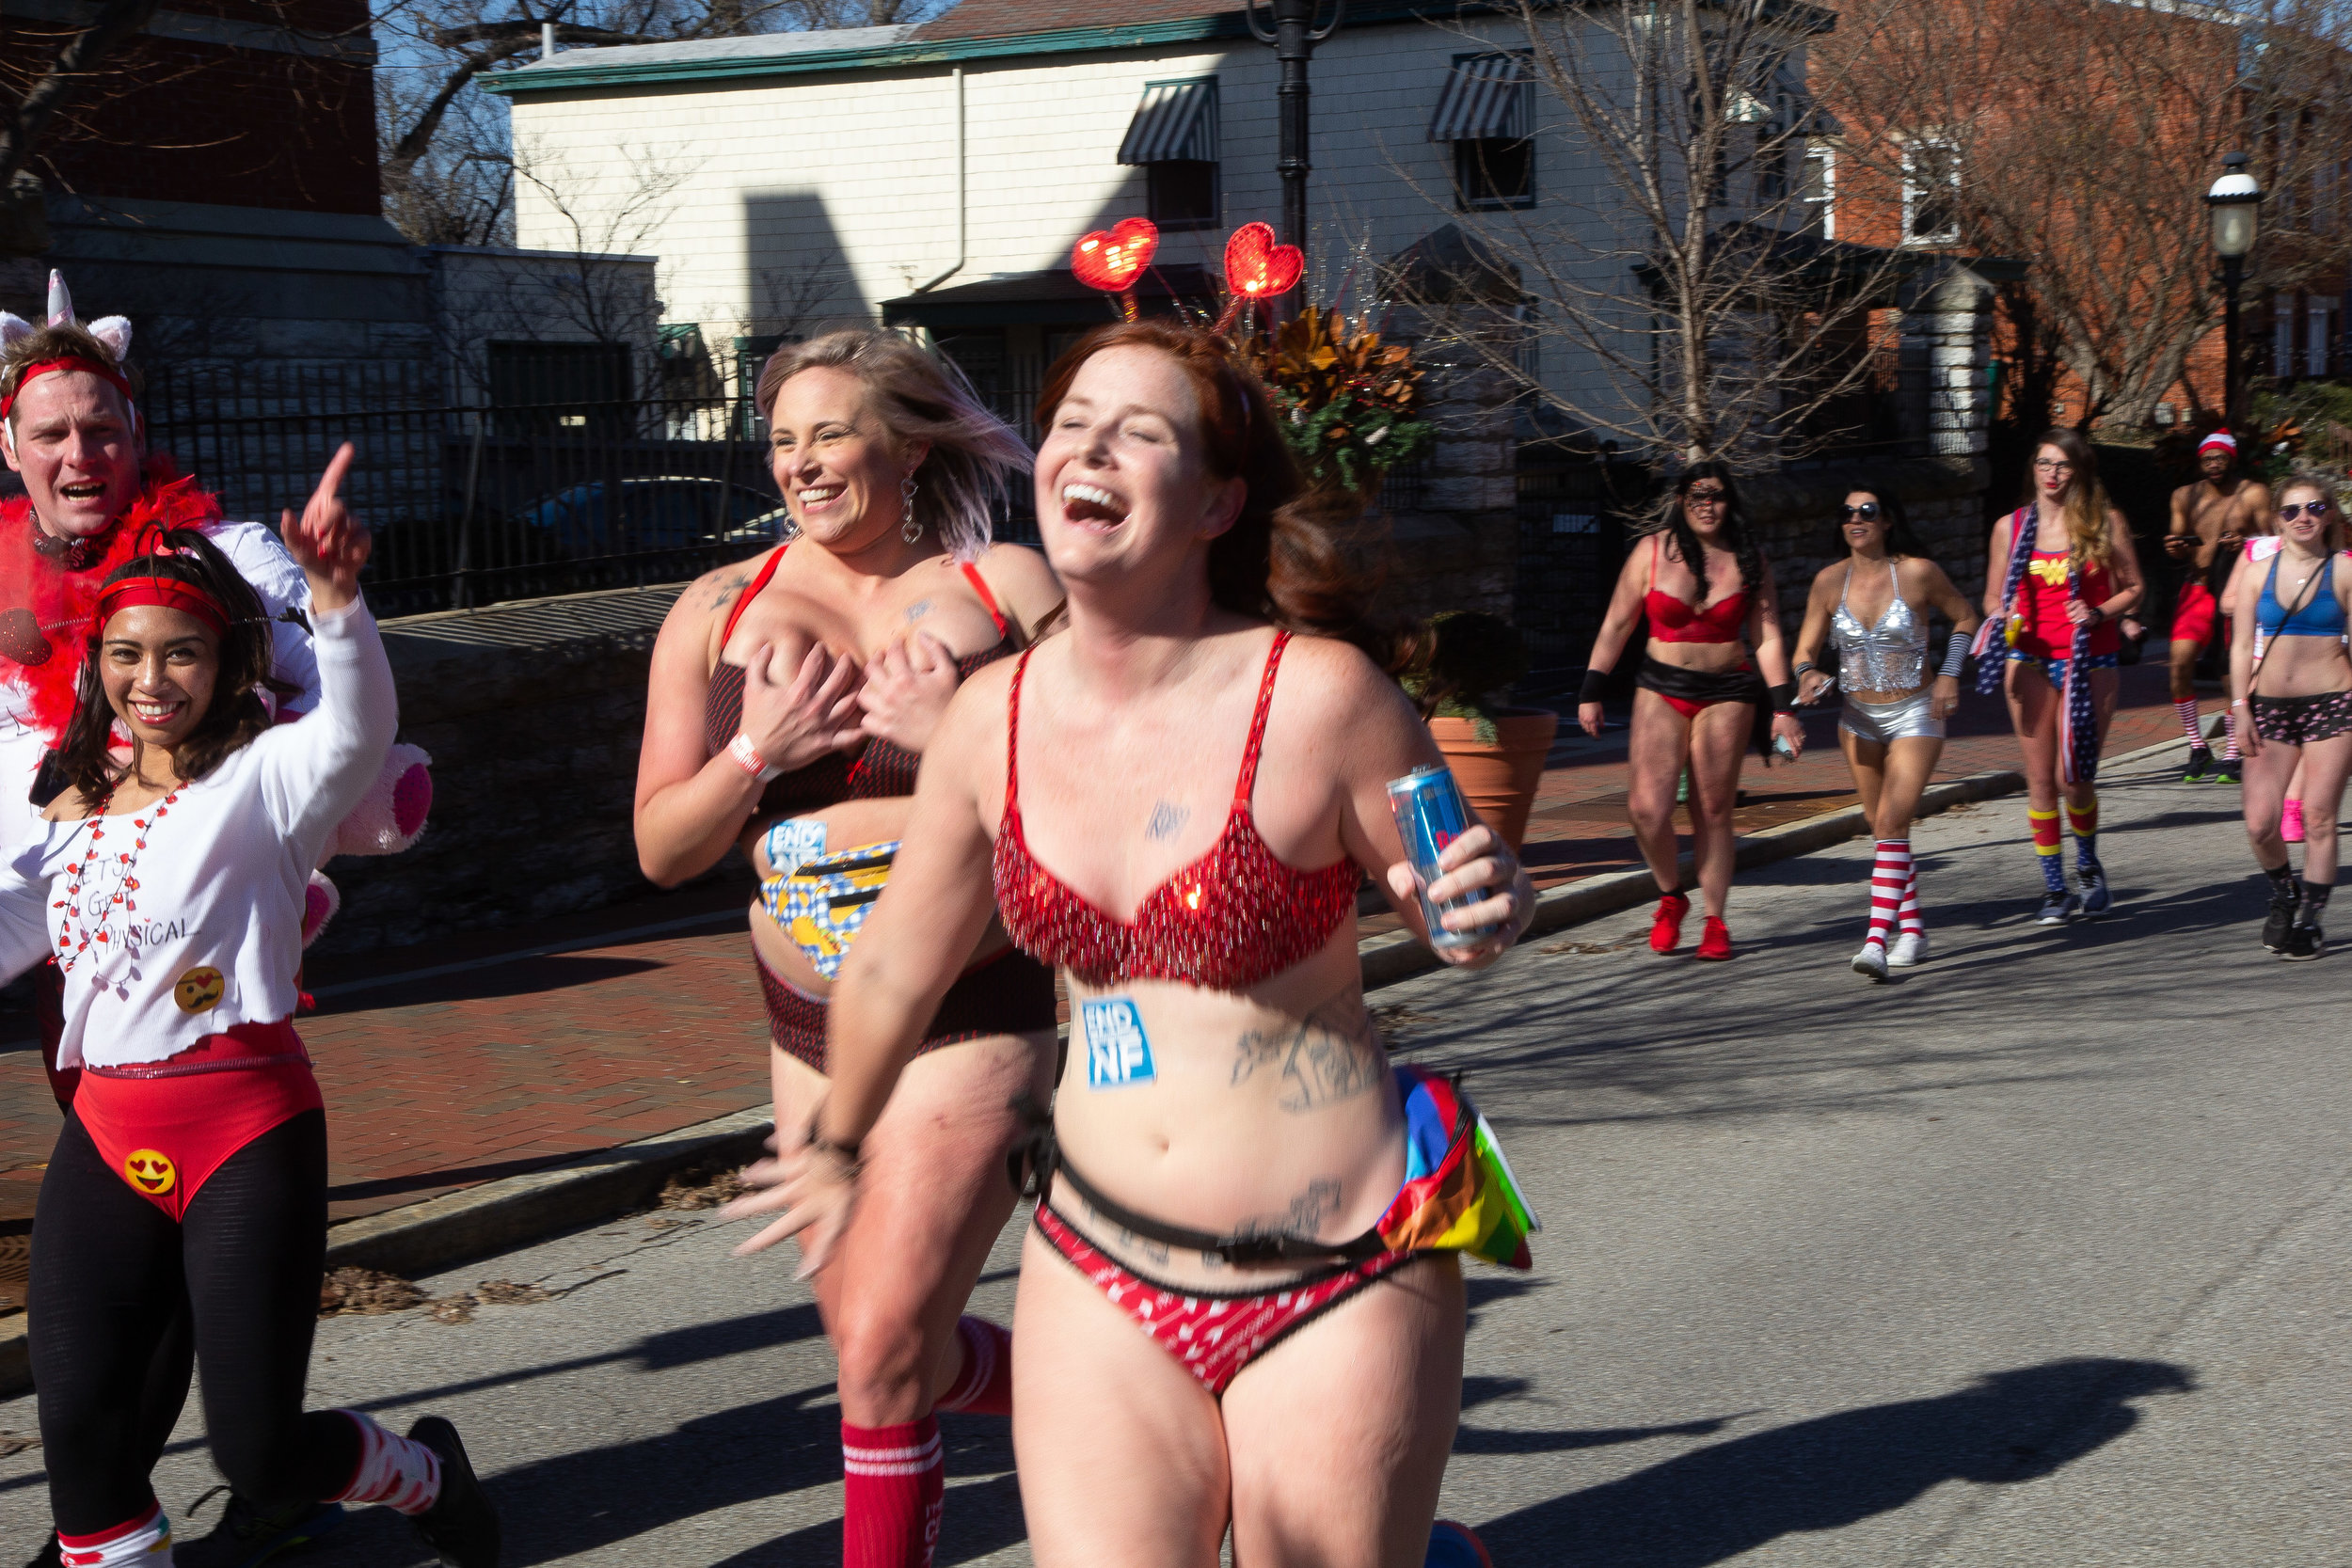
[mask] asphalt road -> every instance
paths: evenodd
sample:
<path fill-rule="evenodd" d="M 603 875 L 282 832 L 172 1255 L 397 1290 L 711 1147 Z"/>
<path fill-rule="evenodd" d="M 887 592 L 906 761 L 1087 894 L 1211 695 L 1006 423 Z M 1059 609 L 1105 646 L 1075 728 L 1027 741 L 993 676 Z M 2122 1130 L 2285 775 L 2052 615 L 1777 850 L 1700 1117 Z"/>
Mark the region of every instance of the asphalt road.
<path fill-rule="evenodd" d="M 1379 992 L 1400 1053 L 1466 1069 L 1547 1222 L 1532 1276 L 1475 1267 L 1465 1414 L 1444 1507 L 1479 1527 L 1504 1568 L 1835 1564 L 2298 1565 L 2352 1563 L 2352 1444 L 2342 1434 L 2352 1301 L 2351 1104 L 2341 1009 L 2352 954 L 2286 965 L 2256 945 L 2261 899 L 2229 791 L 2179 785 L 2145 765 L 2106 781 L 2105 854 L 2122 898 L 2112 918 L 2052 932 L 2026 923 L 2038 882 L 2015 798 L 1934 818 L 1917 835 L 1933 958 L 1901 984 L 1873 989 L 1844 969 L 1862 927 L 1867 842 L 1786 863 L 1747 879 L 1732 905 L 1740 958 L 1723 967 L 1651 957 L 1630 914 L 1536 942 L 1485 976 L 1432 975 Z M 780 1262 L 729 1260 L 725 1227 L 635 1216 L 428 1281 L 445 1294 L 494 1278 L 539 1284 L 554 1298 L 442 1323 L 421 1311 L 322 1324 L 314 1402 L 358 1404 L 397 1424 L 434 1410 L 458 1420 L 508 1520 L 509 1564 L 794 1564 L 835 1561 L 840 1472 L 829 1360 L 808 1296 Z M 941 1563 L 1026 1563 L 1005 1422 L 948 1417 L 949 1489 Z M 38 1447 L 0 1460 L 0 1541 L 31 1551 L 46 1518 Z M 325 1568 L 422 1561 L 400 1520 L 375 1512 L 305 1560 Z M 214 1480 L 192 1412 L 157 1483 L 175 1518 Z M 1007 1233 L 977 1308 L 1009 1313 L 1013 1232 Z M 34 1431 L 30 1399 L 0 1403 L 0 1430 Z"/>

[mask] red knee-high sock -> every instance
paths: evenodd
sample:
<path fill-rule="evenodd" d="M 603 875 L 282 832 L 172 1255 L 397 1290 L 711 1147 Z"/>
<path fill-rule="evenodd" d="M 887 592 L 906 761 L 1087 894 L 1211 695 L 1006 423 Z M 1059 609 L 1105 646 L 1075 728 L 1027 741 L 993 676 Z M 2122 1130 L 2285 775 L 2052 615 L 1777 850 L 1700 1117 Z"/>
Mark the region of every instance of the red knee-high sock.
<path fill-rule="evenodd" d="M 988 1321 L 968 1315 L 960 1318 L 957 1331 L 964 1360 L 955 1381 L 937 1402 L 934 1409 L 1009 1417 L 1012 1409 L 1011 1362 L 1012 1342 L 1010 1332 Z"/>
<path fill-rule="evenodd" d="M 1870 914 L 1866 942 L 1884 945 L 1894 926 L 1912 864 L 1908 839 L 1879 839 L 1870 887 Z"/>
<path fill-rule="evenodd" d="M 871 1428 L 842 1422 L 845 1485 L 843 1568 L 931 1568 L 939 1530 L 944 1493 L 944 1454 L 935 1418 L 928 1416 L 915 1422 Z"/>
<path fill-rule="evenodd" d="M 2175 709 L 2193 746 L 2201 749 L 2205 745 L 2200 727 L 2199 703 L 2195 698 L 2175 702 Z"/>
<path fill-rule="evenodd" d="M 169 1521 L 152 1500 L 142 1513 L 109 1529 L 85 1536 L 71 1536 L 60 1531 L 57 1536 L 62 1562 L 69 1568 L 167 1568 L 174 1559 Z"/>
<path fill-rule="evenodd" d="M 441 1469 L 438 1455 L 421 1442 L 394 1434 L 365 1415 L 352 1410 L 336 1411 L 358 1427 L 361 1452 L 353 1475 L 343 1490 L 328 1500 L 370 1505 L 382 1504 L 411 1516 L 426 1513 L 441 1494 Z"/>
<path fill-rule="evenodd" d="M 1899 932 L 1904 935 L 1924 936 L 1924 926 L 1917 895 L 1917 879 L 1915 860 L 1910 866 L 1898 913 Z"/>

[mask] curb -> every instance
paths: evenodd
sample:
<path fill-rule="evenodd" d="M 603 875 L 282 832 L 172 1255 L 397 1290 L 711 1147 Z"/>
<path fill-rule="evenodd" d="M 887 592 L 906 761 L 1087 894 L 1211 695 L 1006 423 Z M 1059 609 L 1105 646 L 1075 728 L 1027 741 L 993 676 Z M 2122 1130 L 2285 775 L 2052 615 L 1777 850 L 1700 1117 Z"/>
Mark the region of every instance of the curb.
<path fill-rule="evenodd" d="M 758 1155 L 772 1126 L 770 1111 L 761 1106 L 620 1146 L 580 1155 L 553 1165 L 329 1227 L 326 1267 L 361 1266 L 414 1277 L 642 1208 L 679 1170 L 708 1160 L 747 1161 Z M 1527 936 L 1541 935 L 1647 902 L 1658 891 L 1646 869 L 1639 866 L 1559 886 L 1539 895 Z M 1869 831 L 1858 804 L 1746 836 L 1739 842 L 1737 865 L 1744 871 L 1828 847 Z M 1441 967 L 1434 953 L 1405 932 L 1390 932 L 1359 943 L 1364 989 L 1367 992 Z M 2022 773 L 1993 770 L 1931 785 L 1923 794 L 1917 816 L 1934 816 L 1959 804 L 2008 795 L 2024 787 Z M 0 1398 L 22 1393 L 31 1386 L 24 1317 L 0 1324 Z M 2103 760 L 2110 768 L 2187 746 L 2185 736 Z"/>
<path fill-rule="evenodd" d="M 1540 893 L 1525 940 L 1645 903 L 1658 895 L 1658 888 L 1645 866 L 1587 878 Z M 1744 871 L 1824 848 L 1869 832 L 1864 809 L 1858 804 L 1741 837 L 1737 846 L 1737 868 Z M 1366 992 L 1443 967 L 1433 952 L 1408 934 L 1398 930 L 1359 943 Z M 1931 817 L 1960 804 L 2009 795 L 2025 787 L 2023 774 L 2015 770 L 1991 770 L 1932 784 L 1923 791 L 1916 816 Z M 2145 760 L 2188 744 L 2185 736 L 2102 760 L 2103 769 Z M 1686 852 L 1679 860 L 1685 876 L 1692 871 L 1692 857 Z"/>

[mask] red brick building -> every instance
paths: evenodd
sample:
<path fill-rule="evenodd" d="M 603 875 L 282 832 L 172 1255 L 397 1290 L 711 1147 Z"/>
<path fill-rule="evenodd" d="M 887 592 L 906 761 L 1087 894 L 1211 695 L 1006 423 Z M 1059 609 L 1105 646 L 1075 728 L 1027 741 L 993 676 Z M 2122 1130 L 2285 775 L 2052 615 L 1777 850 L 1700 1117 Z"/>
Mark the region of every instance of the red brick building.
<path fill-rule="evenodd" d="M 1823 228 L 1837 239 L 1908 248 L 2008 254 L 2030 264 L 2028 278 L 2003 291 L 1994 350 L 2004 366 L 2003 414 L 2026 419 L 2042 403 L 2052 421 L 2077 425 L 2093 415 L 2085 382 L 2034 343 L 2036 323 L 2063 319 L 2064 299 L 2106 343 L 2108 360 L 2160 367 L 2177 356 L 2178 372 L 2137 400 L 2155 428 L 2218 421 L 2225 357 L 2219 326 L 2196 327 L 2192 290 L 2218 271 L 2200 198 L 2233 148 L 2249 151 L 2268 192 L 2244 303 L 2244 367 L 2249 376 L 2328 376 L 2350 372 L 2344 269 L 2313 261 L 2341 249 L 2343 172 L 2277 133 L 2280 104 L 2296 113 L 2296 88 L 2261 83 L 2260 72 L 2304 50 L 2286 69 L 2305 71 L 2323 54 L 2331 71 L 2342 57 L 2331 47 L 2262 29 L 2247 13 L 2191 4 L 2143 6 L 2089 0 L 1851 0 L 1811 58 L 1812 87 L 1844 130 L 1811 151 L 1810 171 Z M 2101 428 L 2144 422 L 2110 385 Z M 2264 287 L 2265 264 L 2295 276 L 2294 287 Z"/>

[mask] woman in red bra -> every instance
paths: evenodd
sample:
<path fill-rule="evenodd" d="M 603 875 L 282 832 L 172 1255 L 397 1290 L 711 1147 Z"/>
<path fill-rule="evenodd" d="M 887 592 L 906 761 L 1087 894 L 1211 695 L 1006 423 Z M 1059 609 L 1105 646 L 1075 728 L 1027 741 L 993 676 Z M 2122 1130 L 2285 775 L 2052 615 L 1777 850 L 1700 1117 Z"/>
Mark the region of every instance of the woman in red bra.
<path fill-rule="evenodd" d="M 643 870 L 665 887 L 697 876 L 739 847 L 763 879 L 751 917 L 754 957 L 768 1006 L 779 1144 L 790 1150 L 826 1092 L 826 1005 L 840 960 L 890 868 L 938 718 L 964 675 L 1022 647 L 1061 595 L 1038 552 L 988 541 L 992 508 L 1029 454 L 940 361 L 895 334 L 850 330 L 779 350 L 756 387 L 795 536 L 757 562 L 714 572 L 687 589 L 663 625 L 653 657 L 634 823 Z M 968 932 L 951 985 L 921 1028 L 924 1055 L 872 1139 L 869 1200 L 879 1217 L 818 1284 L 818 1303 L 837 1354 L 845 1465 L 847 1568 L 898 1568 L 926 1561 L 938 1527 L 944 1475 L 933 1409 L 1008 1410 L 1009 1338 L 1000 1327 L 958 1315 L 1014 1202 L 1002 1171 L 1022 1127 L 1009 1103 L 1051 1082 L 1057 1009 L 1053 974 L 984 925 Z"/>
<path fill-rule="evenodd" d="M 1407 1109 L 1362 997 L 1354 906 L 1362 867 L 1379 872 L 1406 922 L 1422 929 L 1386 796 L 1385 782 L 1440 760 L 1423 724 L 1364 645 L 1377 646 L 1334 544 L 1340 499 L 1304 494 L 1263 390 L 1213 332 L 1149 321 L 1103 328 L 1057 364 L 1041 397 L 1038 501 L 1047 553 L 1070 593 L 1070 631 L 969 682 L 943 721 L 896 877 L 835 999 L 835 1087 L 799 1159 L 750 1173 L 775 1185 L 733 1212 L 790 1211 L 755 1243 L 800 1231 L 811 1267 L 831 1269 L 883 1221 L 866 1209 L 866 1140 L 900 1111 L 892 1088 L 969 944 L 999 916 L 1020 947 L 1063 969 L 1075 1015 L 1068 1064 L 1032 1162 L 1045 1188 L 1024 1258 L 1017 1317 L 1015 1446 L 1025 1517 L 1040 1565 L 1215 1564 L 1230 1521 L 1236 1561 L 1391 1564 L 1422 1562 L 1458 1406 L 1465 1317 L 1460 1270 L 1444 1253 L 1383 1240 L 1410 1164 Z M 1484 964 L 1508 948 L 1533 908 L 1524 873 L 1483 824 L 1449 846 L 1432 897 L 1474 896 L 1449 923 L 1490 934 L 1447 959 Z"/>
<path fill-rule="evenodd" d="M 2120 618 L 2137 605 L 2144 591 L 2128 522 L 2106 499 L 2090 445 L 2073 429 L 2046 431 L 2035 451 L 2029 500 L 1995 526 L 1989 542 L 1984 608 L 1987 620 L 1978 638 L 1979 692 L 1987 695 L 2002 681 L 2024 759 L 2030 834 L 2044 884 L 2037 923 L 2053 926 L 2107 911 L 2113 896 L 2096 850 L 2098 806 L 2094 784 L 2099 752 L 2119 698 Z M 2066 886 L 2059 823 L 2061 797 L 2077 853 L 2077 892 Z"/>
<path fill-rule="evenodd" d="M 1752 742 L 1770 759 L 1773 739 L 1785 741 L 1791 759 L 1802 753 L 1804 736 L 1793 714 L 1794 689 L 1772 571 L 1750 538 L 1729 467 L 1713 461 L 1692 464 L 1679 477 L 1670 521 L 1631 549 L 1592 651 L 1580 700 L 1580 723 L 1597 738 L 1603 721 L 1602 688 L 1629 642 L 1637 618 L 1646 616 L 1650 631 L 1637 679 L 1629 760 L 1628 812 L 1638 845 L 1661 895 L 1650 936 L 1650 947 L 1661 956 L 1676 950 L 1691 901 L 1680 870 L 1674 815 L 1677 780 L 1688 767 L 1695 868 L 1706 909 L 1698 958 L 1729 959 L 1733 951 L 1724 917 L 1737 856 L 1732 819 L 1743 755 Z"/>

